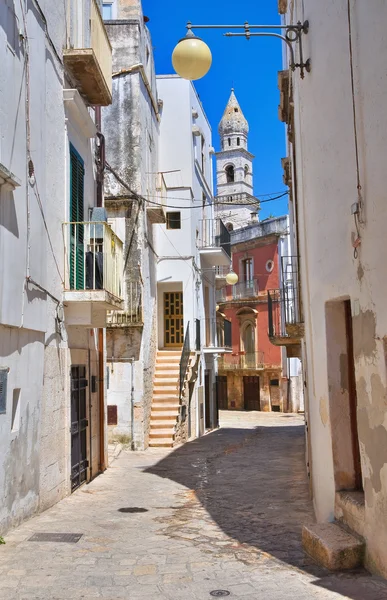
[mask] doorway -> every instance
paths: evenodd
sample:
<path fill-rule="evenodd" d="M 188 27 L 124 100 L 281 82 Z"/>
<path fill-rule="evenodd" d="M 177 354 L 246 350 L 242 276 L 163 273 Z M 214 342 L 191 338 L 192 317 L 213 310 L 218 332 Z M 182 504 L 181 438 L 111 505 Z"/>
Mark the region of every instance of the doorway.
<path fill-rule="evenodd" d="M 182 347 L 184 340 L 184 326 L 183 303 L 183 292 L 164 292 L 164 347 Z"/>
<path fill-rule="evenodd" d="M 218 410 L 228 410 L 227 385 L 227 376 L 216 376 L 217 396 Z"/>
<path fill-rule="evenodd" d="M 207 429 L 211 429 L 212 425 L 211 413 L 210 390 L 210 375 L 208 371 L 206 371 L 205 374 L 205 391 L 204 389 L 205 397 L 205 428 Z"/>
<path fill-rule="evenodd" d="M 87 479 L 87 470 L 88 466 L 87 453 L 87 433 L 88 421 L 86 417 L 86 390 L 88 383 L 86 377 L 86 365 L 71 366 L 71 490 L 74 491 Z"/>
<path fill-rule="evenodd" d="M 247 411 L 260 411 L 260 385 L 259 376 L 244 376 L 243 379 L 244 405 L 244 409 Z"/>
<path fill-rule="evenodd" d="M 350 300 L 327 302 L 326 307 L 326 338 L 328 377 L 329 405 L 335 482 L 336 490 L 362 490 L 362 477 L 357 419 L 357 397 L 355 367 L 353 348 L 353 335 L 351 305 Z"/>

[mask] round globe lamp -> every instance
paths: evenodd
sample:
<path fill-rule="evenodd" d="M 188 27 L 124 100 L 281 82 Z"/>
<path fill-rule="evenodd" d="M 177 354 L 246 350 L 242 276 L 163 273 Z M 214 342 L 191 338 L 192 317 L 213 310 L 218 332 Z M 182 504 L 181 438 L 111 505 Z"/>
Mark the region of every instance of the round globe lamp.
<path fill-rule="evenodd" d="M 237 284 L 238 280 L 238 276 L 234 271 L 230 271 L 226 276 L 226 281 L 228 285 L 233 285 Z"/>
<path fill-rule="evenodd" d="M 190 80 L 196 80 L 205 76 L 211 67 L 212 61 L 212 55 L 210 50 L 206 43 L 189 31 L 185 37 L 179 41 L 174 50 L 172 56 L 172 63 L 175 70 L 180 77 Z"/>

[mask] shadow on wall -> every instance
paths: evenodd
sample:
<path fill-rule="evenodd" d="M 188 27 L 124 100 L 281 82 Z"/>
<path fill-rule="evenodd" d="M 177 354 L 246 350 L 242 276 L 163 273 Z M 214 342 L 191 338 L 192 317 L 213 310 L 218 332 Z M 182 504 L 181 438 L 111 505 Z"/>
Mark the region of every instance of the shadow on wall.
<path fill-rule="evenodd" d="M 371 578 L 361 571 L 355 586 L 342 575 L 335 575 L 315 564 L 303 551 L 301 541 L 301 531 L 304 524 L 313 522 L 314 518 L 305 468 L 304 426 L 285 425 L 250 429 L 223 428 L 180 447 L 145 472 L 172 480 L 195 492 L 186 494 L 186 502 L 175 509 L 175 515 L 166 522 L 167 536 L 184 539 L 186 532 L 193 544 L 206 550 L 214 541 L 214 534 L 207 536 L 213 520 L 228 537 L 221 540 L 221 544 L 215 545 L 217 554 L 223 553 L 249 564 L 263 563 L 267 564 L 276 559 L 316 576 L 315 585 L 334 591 L 346 590 L 347 598 L 362 600 L 367 596 L 362 588 Z M 384 590 L 387 595 L 387 584 L 381 583 Z"/>

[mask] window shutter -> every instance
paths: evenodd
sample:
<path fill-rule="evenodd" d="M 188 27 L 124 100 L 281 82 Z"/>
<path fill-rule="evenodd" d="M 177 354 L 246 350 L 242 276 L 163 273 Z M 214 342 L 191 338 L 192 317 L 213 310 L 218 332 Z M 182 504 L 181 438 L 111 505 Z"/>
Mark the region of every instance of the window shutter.
<path fill-rule="evenodd" d="M 0 414 L 2 414 L 6 413 L 6 408 L 7 388 L 8 368 L 0 368 Z"/>
<path fill-rule="evenodd" d="M 84 251 L 84 225 L 82 224 L 84 219 L 84 163 L 80 156 L 72 145 L 70 145 L 70 216 L 71 222 L 76 224 L 71 225 L 70 230 L 70 289 L 84 289 L 84 264 L 85 260 Z"/>

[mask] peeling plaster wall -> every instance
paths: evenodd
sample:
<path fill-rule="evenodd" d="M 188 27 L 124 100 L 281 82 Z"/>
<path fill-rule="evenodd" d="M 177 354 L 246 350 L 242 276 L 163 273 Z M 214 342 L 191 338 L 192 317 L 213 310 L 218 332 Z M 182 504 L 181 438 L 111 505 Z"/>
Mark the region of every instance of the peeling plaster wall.
<path fill-rule="evenodd" d="M 296 0 L 293 15 L 286 16 L 293 21 L 309 19 L 311 24 L 310 32 L 304 39 L 304 52 L 312 61 L 312 72 L 301 81 L 297 70 L 293 76 L 294 92 L 298 195 L 296 208 L 305 316 L 305 339 L 308 358 L 306 374 L 309 403 L 310 457 L 314 503 L 318 521 L 333 520 L 335 487 L 335 466 L 332 449 L 337 417 L 329 408 L 328 400 L 330 391 L 328 374 L 333 357 L 331 343 L 327 334 L 325 312 L 327 302 L 350 299 L 353 324 L 355 366 L 358 403 L 358 426 L 365 498 L 365 536 L 367 544 L 366 562 L 371 569 L 387 575 L 387 406 L 386 393 L 387 375 L 384 339 L 387 334 L 387 314 L 385 308 L 387 288 L 385 274 L 387 205 L 385 201 L 385 149 L 387 145 L 384 104 L 387 91 L 387 81 L 384 76 L 387 53 L 387 6 L 384 0 L 350 3 L 351 12 L 355 95 L 361 185 L 364 207 L 360 229 L 361 241 L 359 256 L 355 260 L 351 239 L 356 232 L 350 206 L 357 200 L 356 164 L 350 70 L 348 8 L 346 0 L 319 2 L 312 0 Z M 345 378 L 337 384 L 345 389 Z"/>
<path fill-rule="evenodd" d="M 134 436 L 135 449 L 145 449 L 148 444 L 157 341 L 155 256 L 152 251 L 153 243 L 153 227 L 147 217 L 147 206 L 133 198 L 129 190 L 121 185 L 111 173 L 107 172 L 105 183 L 105 205 L 114 230 L 124 238 L 124 253 L 127 257 L 124 276 L 125 310 L 130 302 L 130 286 L 133 281 L 142 283 L 142 297 L 144 320 L 143 327 L 107 329 L 107 356 L 110 370 L 107 400 L 109 405 L 118 405 L 118 425 L 110 429 L 110 436 Z M 106 141 L 106 156 L 109 163 L 133 191 L 154 201 L 158 166 L 158 121 L 147 89 L 139 71 L 135 70 L 113 77 L 113 104 L 102 111 L 103 131 Z M 130 71 L 131 67 L 142 63 L 151 87 L 153 98 L 157 102 L 156 83 L 150 34 L 143 22 L 141 2 L 134 0 L 118 0 L 118 20 L 105 23 L 113 51 L 113 72 Z M 131 368 L 129 358 L 135 358 L 134 424 L 131 424 Z"/>

